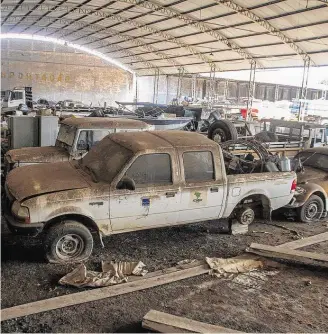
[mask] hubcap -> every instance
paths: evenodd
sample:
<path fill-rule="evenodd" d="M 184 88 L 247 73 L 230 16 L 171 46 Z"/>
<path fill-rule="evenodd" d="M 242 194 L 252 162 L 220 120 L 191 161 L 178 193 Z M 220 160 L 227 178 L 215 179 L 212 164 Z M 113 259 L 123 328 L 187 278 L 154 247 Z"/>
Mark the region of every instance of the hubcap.
<path fill-rule="evenodd" d="M 83 252 L 84 246 L 84 242 L 82 238 L 78 235 L 76 234 L 67 234 L 65 235 L 59 239 L 56 245 L 56 252 L 58 257 L 64 260 L 67 260 L 75 258 L 79 256 Z"/>
<path fill-rule="evenodd" d="M 306 209 L 305 214 L 306 218 L 310 220 L 311 220 L 316 217 L 316 214 L 317 216 L 319 210 L 318 209 L 318 204 L 315 202 L 313 202 L 309 204 Z"/>
<path fill-rule="evenodd" d="M 244 211 L 240 218 L 240 223 L 244 225 L 248 225 L 252 223 L 254 220 L 255 216 L 254 211 L 250 208 Z"/>
<path fill-rule="evenodd" d="M 225 138 L 226 140 L 224 132 L 220 130 L 218 130 L 216 134 L 213 136 L 213 140 L 217 143 L 220 143 L 226 141 Z"/>

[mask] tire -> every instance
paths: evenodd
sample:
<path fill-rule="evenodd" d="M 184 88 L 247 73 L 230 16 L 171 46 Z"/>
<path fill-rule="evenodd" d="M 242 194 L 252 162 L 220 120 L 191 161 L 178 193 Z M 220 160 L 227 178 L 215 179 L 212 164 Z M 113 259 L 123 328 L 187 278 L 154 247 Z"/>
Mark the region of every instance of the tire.
<path fill-rule="evenodd" d="M 278 137 L 276 133 L 268 131 L 262 131 L 254 136 L 254 139 L 259 141 L 262 142 L 278 142 Z"/>
<path fill-rule="evenodd" d="M 45 232 L 44 244 L 45 254 L 47 260 L 52 263 L 80 262 L 86 260 L 91 255 L 93 248 L 93 238 L 89 229 L 79 222 L 71 220 L 67 220 L 50 228 Z"/>
<path fill-rule="evenodd" d="M 237 212 L 235 217 L 238 222 L 243 225 L 249 225 L 254 222 L 255 218 L 255 214 L 254 210 L 250 207 L 244 207 Z"/>
<path fill-rule="evenodd" d="M 316 195 L 311 195 L 309 199 L 304 203 L 304 205 L 297 210 L 299 220 L 304 223 L 310 223 L 315 221 L 318 220 L 321 216 L 325 209 L 323 200 L 318 196 Z"/>
<path fill-rule="evenodd" d="M 216 120 L 209 128 L 208 134 L 208 138 L 209 138 L 219 143 L 224 142 L 230 140 L 234 140 L 238 139 L 238 135 L 237 130 L 233 123 L 227 120 Z"/>

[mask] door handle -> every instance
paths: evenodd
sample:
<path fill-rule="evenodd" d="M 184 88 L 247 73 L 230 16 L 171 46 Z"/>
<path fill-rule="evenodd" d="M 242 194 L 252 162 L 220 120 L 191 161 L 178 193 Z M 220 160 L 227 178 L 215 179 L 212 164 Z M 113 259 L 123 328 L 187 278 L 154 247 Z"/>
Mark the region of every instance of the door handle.
<path fill-rule="evenodd" d="M 177 192 L 167 192 L 166 195 L 167 198 L 171 197 L 175 197 L 176 193 Z"/>
<path fill-rule="evenodd" d="M 211 194 L 212 193 L 217 192 L 219 191 L 218 187 L 213 187 L 211 188 L 210 189 Z"/>

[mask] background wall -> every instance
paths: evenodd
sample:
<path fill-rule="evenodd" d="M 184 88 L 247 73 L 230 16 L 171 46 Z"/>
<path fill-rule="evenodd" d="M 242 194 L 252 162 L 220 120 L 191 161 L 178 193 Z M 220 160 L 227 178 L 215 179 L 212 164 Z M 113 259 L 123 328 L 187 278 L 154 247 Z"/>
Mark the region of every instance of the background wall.
<path fill-rule="evenodd" d="M 44 43 L 32 41 L 16 40 L 3 40 L 1 47 L 1 90 L 11 89 L 17 87 L 32 86 L 33 99 L 45 98 L 56 101 L 67 99 L 81 101 L 87 104 L 98 105 L 104 104 L 116 106 L 115 100 L 120 101 L 124 101 L 133 100 L 132 77 L 130 73 L 109 64 L 96 57 L 76 52 L 73 49 L 61 46 L 55 46 L 49 43 Z"/>

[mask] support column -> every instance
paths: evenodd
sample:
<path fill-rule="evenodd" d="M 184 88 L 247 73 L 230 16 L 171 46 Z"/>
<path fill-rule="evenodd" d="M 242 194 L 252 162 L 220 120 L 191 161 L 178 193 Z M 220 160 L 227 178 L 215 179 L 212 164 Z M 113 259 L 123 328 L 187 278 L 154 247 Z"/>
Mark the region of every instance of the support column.
<path fill-rule="evenodd" d="M 192 76 L 192 89 L 191 96 L 193 100 L 194 101 L 195 101 L 197 96 L 196 97 L 197 93 L 197 79 L 198 75 L 196 74 Z"/>
<path fill-rule="evenodd" d="M 253 98 L 254 100 L 255 86 L 255 82 L 256 66 L 256 62 L 254 61 L 252 61 L 251 65 L 249 81 L 248 90 L 247 110 L 247 114 L 246 121 L 251 120 L 252 116 L 251 117 Z"/>
<path fill-rule="evenodd" d="M 328 99 L 327 98 L 327 90 L 322 90 L 321 94 L 321 98 L 324 100 Z"/>
<path fill-rule="evenodd" d="M 310 67 L 310 59 L 306 59 L 304 62 L 303 73 L 302 84 L 301 88 L 300 95 L 301 100 L 299 106 L 299 111 L 298 120 L 300 121 L 304 121 L 305 108 L 305 104 L 306 104 L 304 100 L 306 100 L 307 96 L 307 91 L 308 79 Z"/>
<path fill-rule="evenodd" d="M 177 101 L 177 103 L 179 103 L 181 96 L 181 91 L 182 81 L 184 73 L 184 68 L 181 67 L 178 69 L 179 73 L 178 78 L 177 93 L 176 97 Z"/>
<path fill-rule="evenodd" d="M 278 101 L 279 99 L 279 88 L 280 86 L 279 85 L 275 85 L 274 100 L 274 101 Z"/>
<path fill-rule="evenodd" d="M 157 104 L 158 98 L 158 94 L 159 78 L 160 74 L 159 69 L 155 69 L 154 86 L 153 99 L 153 103 Z"/>
<path fill-rule="evenodd" d="M 207 107 L 209 111 L 212 108 L 214 100 L 215 82 L 215 77 L 216 69 L 214 64 L 211 64 L 210 77 L 208 94 L 207 95 L 207 101 L 208 99 Z"/>

